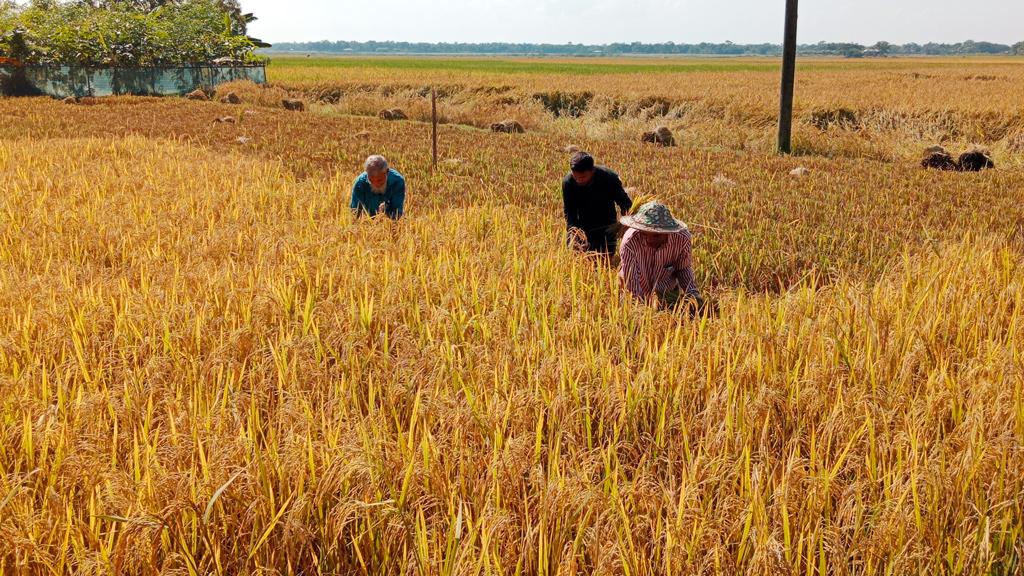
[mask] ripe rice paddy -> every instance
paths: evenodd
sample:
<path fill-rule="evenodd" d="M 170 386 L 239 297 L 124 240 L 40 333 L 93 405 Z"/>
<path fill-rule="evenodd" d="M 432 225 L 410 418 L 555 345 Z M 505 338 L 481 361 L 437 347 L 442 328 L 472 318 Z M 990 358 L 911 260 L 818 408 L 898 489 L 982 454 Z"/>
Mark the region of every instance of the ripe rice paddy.
<path fill-rule="evenodd" d="M 416 120 L 423 85 L 442 81 L 429 67 L 324 69 L 271 68 L 272 89 L 238 88 L 243 106 L 123 97 L 75 107 L 44 99 L 0 100 L 0 524 L 0 573 L 180 574 L 1018 574 L 1024 552 L 1024 269 L 1020 157 L 1012 144 L 1020 126 L 1021 72 L 1009 59 L 968 69 L 961 63 L 899 63 L 914 82 L 890 83 L 891 67 L 806 70 L 803 91 L 796 158 L 770 154 L 770 72 L 696 70 L 691 88 L 644 70 L 639 86 L 616 74 L 586 76 L 593 98 L 586 114 L 555 118 L 532 94 L 569 88 L 553 71 L 504 75 L 505 93 L 471 92 L 493 81 L 485 70 L 442 97 L 441 164 L 431 171 L 428 125 Z M 659 197 L 694 228 L 698 283 L 719 306 L 719 315 L 691 320 L 621 299 L 614 271 L 565 250 L 558 187 L 569 143 L 590 150 L 641 195 Z M 398 223 L 353 219 L 347 209 L 349 185 L 370 152 L 384 153 L 409 181 L 408 217 Z M 941 132 L 951 148 L 976 140 L 993 148 L 999 169 L 971 175 L 922 171 L 913 158 Z M 310 96 L 333 86 L 341 96 L 296 114 L 269 105 L 280 92 Z M 682 145 L 666 149 L 642 145 L 634 129 L 671 124 Z M 864 120 L 860 126 L 815 126 L 810 115 L 823 107 L 852 109 Z M 519 111 L 525 135 L 493 134 L 473 127 Z M 388 104 L 411 109 L 413 121 L 385 122 L 371 115 Z M 675 97 L 665 115 L 639 111 L 643 97 Z M 602 97 L 625 106 L 616 119 L 597 109 Z M 845 88 L 857 83 L 890 87 L 877 97 Z M 986 85 L 986 98 L 971 101 L 975 83 Z M 811 169 L 802 179 L 788 175 L 798 165 Z"/>

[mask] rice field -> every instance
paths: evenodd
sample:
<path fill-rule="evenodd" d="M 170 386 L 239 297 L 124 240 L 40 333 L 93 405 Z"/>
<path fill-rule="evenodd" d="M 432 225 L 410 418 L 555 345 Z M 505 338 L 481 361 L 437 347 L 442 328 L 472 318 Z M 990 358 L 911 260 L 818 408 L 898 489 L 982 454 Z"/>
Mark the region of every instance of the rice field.
<path fill-rule="evenodd" d="M 1015 138 L 1023 123 L 1024 67 L 1007 61 L 899 61 L 802 69 L 796 157 L 778 157 L 770 152 L 773 72 L 713 70 L 581 74 L 463 71 L 457 83 L 433 68 L 273 64 L 269 89 L 235 85 L 243 106 L 172 99 L 114 98 L 72 106 L 45 99 L 0 100 L 0 574 L 313 574 L 566 575 L 570 574 L 1015 575 L 1024 570 L 1024 176 Z M 621 296 L 614 270 L 566 250 L 559 187 L 570 144 L 588 149 L 640 195 L 660 198 L 694 229 L 697 279 L 720 313 L 692 320 L 635 304 Z M 410 192 L 403 221 L 354 220 L 347 208 L 350 185 L 370 152 L 383 153 L 407 178 Z M 940 141 L 953 149 L 975 142 L 991 147 L 998 169 L 975 174 L 924 172 L 915 162 L 922 148 Z M 422 89 L 442 86 L 439 166 L 432 170 Z M 593 91 L 586 112 L 556 116 L 534 94 Z M 669 124 L 681 142 L 675 149 L 642 145 L 635 130 Z M 860 125 L 815 125 L 813 112 L 828 108 L 854 110 Z M 526 135 L 493 134 L 478 127 L 510 116 L 529 126 Z M 301 114 L 280 109 L 280 95 L 304 96 L 311 109 Z M 403 106 L 413 119 L 387 123 L 374 115 L 385 106 Z M 654 97 L 672 97 L 663 114 L 638 105 Z"/>

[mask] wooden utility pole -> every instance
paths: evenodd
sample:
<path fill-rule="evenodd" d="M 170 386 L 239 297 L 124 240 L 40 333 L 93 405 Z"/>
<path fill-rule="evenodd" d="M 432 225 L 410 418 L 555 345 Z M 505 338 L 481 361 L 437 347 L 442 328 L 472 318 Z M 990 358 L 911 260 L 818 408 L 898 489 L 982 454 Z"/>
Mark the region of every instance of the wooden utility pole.
<path fill-rule="evenodd" d="M 436 170 L 438 157 L 437 146 L 437 114 L 436 89 L 431 87 L 432 120 L 431 124 L 432 128 L 432 167 Z"/>
<path fill-rule="evenodd" d="M 783 154 L 791 153 L 793 107 L 797 44 L 798 0 L 786 0 L 785 32 L 783 48 L 783 54 L 778 144 L 779 152 Z"/>

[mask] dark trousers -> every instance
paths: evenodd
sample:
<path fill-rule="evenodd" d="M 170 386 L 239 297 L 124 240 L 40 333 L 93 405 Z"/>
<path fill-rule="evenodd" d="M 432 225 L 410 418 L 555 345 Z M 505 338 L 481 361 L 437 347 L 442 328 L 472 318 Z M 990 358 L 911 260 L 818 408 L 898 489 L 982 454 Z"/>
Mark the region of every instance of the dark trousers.
<path fill-rule="evenodd" d="M 596 253 L 608 256 L 614 255 L 616 251 L 618 238 L 614 232 L 609 232 L 605 230 L 598 230 L 594 231 L 585 231 L 587 246 L 584 251 L 592 253 Z M 569 241 L 572 242 L 572 237 Z"/>

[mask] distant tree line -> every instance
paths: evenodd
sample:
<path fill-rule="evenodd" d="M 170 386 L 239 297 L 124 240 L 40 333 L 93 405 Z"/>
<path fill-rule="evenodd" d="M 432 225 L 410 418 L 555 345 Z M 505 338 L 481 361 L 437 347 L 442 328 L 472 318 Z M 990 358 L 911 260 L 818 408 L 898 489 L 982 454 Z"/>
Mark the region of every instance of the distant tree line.
<path fill-rule="evenodd" d="M 633 42 L 596 45 L 583 44 L 479 43 L 419 43 L 383 41 L 358 42 L 346 41 L 321 41 L 298 43 L 277 43 L 274 48 L 279 51 L 372 54 L 386 53 L 399 54 L 517 54 L 554 55 L 683 55 L 780 56 L 783 48 L 777 44 L 736 44 L 731 42 L 690 44 Z M 832 43 L 802 44 L 798 50 L 803 55 L 839 56 L 852 58 L 927 55 L 931 56 L 1024 54 L 1024 41 L 1014 45 L 969 41 L 954 44 L 932 43 L 921 44 L 911 43 L 900 45 L 887 42 L 879 42 L 870 46 L 852 43 Z"/>
<path fill-rule="evenodd" d="M 251 14 L 243 13 L 237 0 L 33 0 L 26 5 L 20 5 L 10 0 L 0 0 L 0 62 L 51 65 L 98 66 L 170 66 L 226 62 L 244 63 L 258 60 L 255 49 L 270 46 L 247 35 L 247 26 L 256 18 Z"/>

